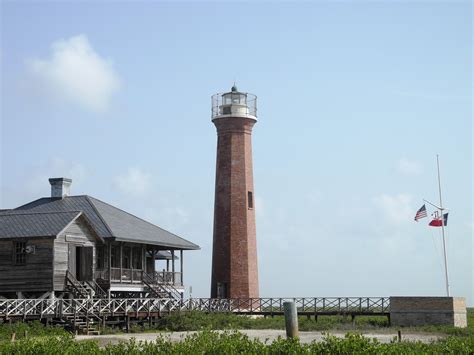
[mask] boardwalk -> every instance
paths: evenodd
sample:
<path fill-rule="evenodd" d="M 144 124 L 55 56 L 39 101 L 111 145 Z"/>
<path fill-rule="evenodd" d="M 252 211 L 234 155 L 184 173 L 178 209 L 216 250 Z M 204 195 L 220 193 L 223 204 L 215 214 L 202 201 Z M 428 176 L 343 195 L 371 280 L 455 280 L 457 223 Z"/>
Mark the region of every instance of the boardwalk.
<path fill-rule="evenodd" d="M 269 298 L 247 299 L 221 299 L 201 298 L 179 299 L 153 298 L 99 299 L 0 299 L 0 319 L 6 320 L 13 319 L 44 319 L 63 318 L 69 316 L 93 317 L 99 319 L 106 317 L 126 316 L 136 318 L 157 317 L 176 312 L 200 311 L 209 313 L 222 312 L 230 312 L 238 314 L 259 315 L 270 316 L 283 314 L 283 304 L 287 301 L 292 301 L 296 303 L 299 314 L 308 316 L 329 315 L 382 315 L 389 316 L 390 304 L 388 297 L 347 297 L 343 298 L 331 297 L 315 298 Z"/>

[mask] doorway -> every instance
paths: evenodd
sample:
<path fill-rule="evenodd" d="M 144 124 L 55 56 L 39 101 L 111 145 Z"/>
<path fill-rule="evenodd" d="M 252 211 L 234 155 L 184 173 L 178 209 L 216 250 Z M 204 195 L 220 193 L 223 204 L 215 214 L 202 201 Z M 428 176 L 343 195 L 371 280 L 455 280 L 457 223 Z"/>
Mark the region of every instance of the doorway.
<path fill-rule="evenodd" d="M 223 283 L 217 282 L 217 298 L 227 298 L 227 283 Z"/>
<path fill-rule="evenodd" d="M 75 254 L 74 256 L 70 255 L 75 259 L 75 265 L 69 270 L 74 273 L 77 280 L 82 281 L 93 281 L 93 246 L 75 246 L 73 254 Z"/>

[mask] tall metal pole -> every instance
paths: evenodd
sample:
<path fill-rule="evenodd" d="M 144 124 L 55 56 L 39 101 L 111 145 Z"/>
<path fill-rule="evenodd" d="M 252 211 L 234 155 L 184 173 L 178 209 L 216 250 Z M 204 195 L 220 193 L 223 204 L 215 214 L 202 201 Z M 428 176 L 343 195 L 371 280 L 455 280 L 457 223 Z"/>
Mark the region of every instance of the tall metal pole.
<path fill-rule="evenodd" d="M 448 264 L 447 259 L 446 242 L 445 238 L 444 217 L 444 212 L 443 214 L 444 209 L 442 205 L 442 197 L 441 188 L 440 171 L 439 160 L 439 156 L 437 153 L 437 164 L 439 192 L 440 207 L 439 207 L 441 214 L 441 222 L 442 230 L 443 246 L 444 258 L 445 270 L 446 288 L 447 296 L 450 297 L 450 290 L 448 274 Z"/>

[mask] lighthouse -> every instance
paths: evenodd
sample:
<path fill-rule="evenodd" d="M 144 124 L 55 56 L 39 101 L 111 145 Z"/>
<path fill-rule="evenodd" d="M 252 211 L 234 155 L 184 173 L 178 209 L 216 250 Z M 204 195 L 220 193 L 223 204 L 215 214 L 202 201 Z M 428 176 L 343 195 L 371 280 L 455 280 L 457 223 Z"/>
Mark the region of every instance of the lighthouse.
<path fill-rule="evenodd" d="M 234 84 L 230 92 L 212 95 L 212 120 L 217 130 L 217 148 L 214 217 L 211 292 L 211 298 L 259 298 L 254 189 L 253 178 L 252 151 L 252 130 L 257 120 L 257 96 L 248 93 L 240 92 Z"/>

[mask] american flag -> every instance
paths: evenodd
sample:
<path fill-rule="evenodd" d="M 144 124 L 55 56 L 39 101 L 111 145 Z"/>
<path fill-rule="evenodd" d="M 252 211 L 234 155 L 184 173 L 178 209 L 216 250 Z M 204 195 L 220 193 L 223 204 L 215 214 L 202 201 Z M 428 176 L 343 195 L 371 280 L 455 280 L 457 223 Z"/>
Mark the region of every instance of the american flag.
<path fill-rule="evenodd" d="M 417 212 L 414 218 L 415 221 L 418 221 L 419 219 L 427 217 L 427 212 L 425 204 L 417 211 Z"/>

